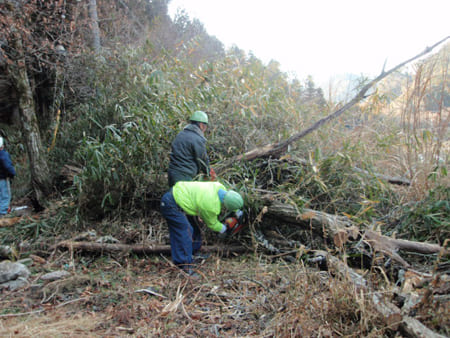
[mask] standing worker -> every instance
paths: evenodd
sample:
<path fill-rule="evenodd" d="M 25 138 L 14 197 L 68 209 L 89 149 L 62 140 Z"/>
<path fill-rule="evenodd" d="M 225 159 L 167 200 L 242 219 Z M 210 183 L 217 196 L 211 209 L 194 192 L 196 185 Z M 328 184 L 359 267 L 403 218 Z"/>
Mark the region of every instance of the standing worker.
<path fill-rule="evenodd" d="M 189 275 L 196 275 L 192 267 L 193 260 L 192 256 L 201 249 L 201 233 L 194 232 L 194 228 L 187 216 L 197 216 L 201 218 L 208 228 L 214 231 L 222 234 L 226 233 L 229 227 L 218 220 L 223 205 L 227 211 L 235 211 L 243 208 L 243 200 L 240 194 L 232 190 L 227 190 L 220 182 L 213 182 L 179 181 L 169 191 L 165 193 L 161 200 L 161 211 L 169 226 L 170 243 L 171 247 L 172 261 Z"/>
<path fill-rule="evenodd" d="M 168 183 L 171 188 L 177 181 L 192 181 L 197 176 L 201 174 L 208 176 L 210 175 L 212 180 L 215 180 L 215 173 L 209 164 L 209 158 L 206 149 L 206 139 L 204 135 L 208 125 L 208 117 L 206 113 L 202 111 L 195 111 L 190 118 L 190 122 L 176 137 L 172 144 L 171 149 L 168 173 Z"/>
<path fill-rule="evenodd" d="M 1 217 L 7 214 L 10 206 L 11 196 L 10 184 L 9 179 L 15 177 L 16 172 L 11 160 L 10 155 L 4 148 L 5 144 L 3 137 L 0 137 L 0 217 Z"/>

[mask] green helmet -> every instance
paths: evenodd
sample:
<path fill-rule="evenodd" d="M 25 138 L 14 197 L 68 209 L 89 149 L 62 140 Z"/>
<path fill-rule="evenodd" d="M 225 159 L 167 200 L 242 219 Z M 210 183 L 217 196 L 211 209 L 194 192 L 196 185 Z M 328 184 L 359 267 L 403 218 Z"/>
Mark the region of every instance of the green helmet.
<path fill-rule="evenodd" d="M 242 198 L 240 194 L 234 191 L 230 190 L 225 195 L 224 200 L 224 204 L 227 210 L 232 211 L 234 211 L 242 208 L 244 203 Z"/>
<path fill-rule="evenodd" d="M 206 113 L 202 111 L 195 111 L 190 118 L 190 121 L 201 122 L 207 124 L 208 124 L 208 117 Z"/>

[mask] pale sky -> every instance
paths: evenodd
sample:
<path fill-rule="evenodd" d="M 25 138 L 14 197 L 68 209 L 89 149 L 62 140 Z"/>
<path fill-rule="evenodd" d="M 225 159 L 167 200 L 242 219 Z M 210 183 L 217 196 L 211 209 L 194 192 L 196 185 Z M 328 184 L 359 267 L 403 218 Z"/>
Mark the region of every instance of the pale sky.
<path fill-rule="evenodd" d="M 371 0 L 226 0 L 172 0 L 169 11 L 172 16 L 179 8 L 185 10 L 191 19 L 196 18 L 200 20 L 209 34 L 217 37 L 227 48 L 233 45 L 253 54 L 267 64 L 272 58 L 280 63 L 282 71 L 288 72 L 301 80 L 312 74 L 315 83 L 324 84 L 337 75 L 348 73 L 373 77 L 380 73 L 386 60 L 386 70 L 420 53 L 427 47 L 450 35 L 450 0 Z"/>

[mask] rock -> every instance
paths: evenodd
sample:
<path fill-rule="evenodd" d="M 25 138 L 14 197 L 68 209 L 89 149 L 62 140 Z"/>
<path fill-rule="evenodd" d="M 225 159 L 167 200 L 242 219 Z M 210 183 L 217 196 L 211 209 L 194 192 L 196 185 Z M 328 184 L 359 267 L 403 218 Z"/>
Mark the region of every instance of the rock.
<path fill-rule="evenodd" d="M 25 259 L 21 259 L 16 262 L 27 266 L 28 266 L 32 265 L 33 261 L 31 258 L 23 258 Z"/>
<path fill-rule="evenodd" d="M 89 230 L 74 237 L 73 240 L 76 241 L 92 241 L 96 239 L 97 238 L 97 234 L 95 230 Z"/>
<path fill-rule="evenodd" d="M 107 243 L 114 244 L 119 243 L 119 240 L 109 235 L 108 235 L 100 237 L 96 241 L 96 243 Z"/>
<path fill-rule="evenodd" d="M 9 281 L 4 283 L 1 283 L 0 286 L 0 290 L 5 289 L 13 291 L 14 290 L 18 289 L 27 285 L 28 284 L 28 280 L 22 277 L 17 278 L 19 279 Z"/>
<path fill-rule="evenodd" d="M 19 263 L 15 263 L 8 261 L 4 261 L 0 263 L 0 289 L 4 289 L 6 288 L 12 290 L 16 289 L 23 286 L 27 284 L 27 278 L 29 277 L 30 273 L 27 267 L 23 264 Z"/>
<path fill-rule="evenodd" d="M 62 270 L 57 270 L 59 271 L 54 271 L 43 275 L 39 278 L 42 280 L 47 281 L 53 281 L 61 279 L 67 277 L 71 275 L 68 271 Z"/>

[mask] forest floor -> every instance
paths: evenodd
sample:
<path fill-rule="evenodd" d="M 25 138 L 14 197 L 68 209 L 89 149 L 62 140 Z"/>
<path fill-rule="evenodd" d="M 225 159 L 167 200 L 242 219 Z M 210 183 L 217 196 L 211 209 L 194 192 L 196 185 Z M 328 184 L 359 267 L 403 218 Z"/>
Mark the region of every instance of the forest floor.
<path fill-rule="evenodd" d="M 67 251 L 52 263 L 36 264 L 31 267 L 34 278 L 30 287 L 20 291 L 4 292 L 1 296 L 0 335 L 28 337 L 95 336 L 101 337 L 112 336 L 200 336 L 204 337 L 233 336 L 359 336 L 377 336 L 386 331 L 368 303 L 363 306 L 365 296 L 354 293 L 347 283 L 332 278 L 327 272 L 305 267 L 298 263 L 268 263 L 251 255 L 227 258 L 212 255 L 198 267 L 199 278 L 188 277 L 162 256 L 146 257 L 91 257 L 83 256 L 71 257 Z M 42 273 L 56 268 L 65 269 L 71 273 L 70 277 L 42 284 L 38 278 Z M 146 288 L 149 292 L 137 292 Z"/>
<path fill-rule="evenodd" d="M 306 265 L 299 255 L 283 256 L 271 256 L 256 252 L 225 257 L 215 253 L 197 265 L 198 278 L 189 277 L 172 264 L 169 255 L 158 254 L 150 255 L 85 253 L 58 249 L 47 256 L 31 255 L 29 287 L 14 291 L 3 290 L 0 294 L 0 337 L 9 337 L 189 337 L 404 337 L 396 328 L 389 327 L 373 306 L 371 294 L 357 289 L 347 278 L 339 277 L 331 271 L 324 271 L 313 265 Z M 447 332 L 450 325 L 448 301 L 438 305 L 431 303 L 423 307 L 415 314 L 416 318 L 437 332 Z M 381 275 L 364 271 L 359 271 L 373 286 L 391 296 L 395 287 Z M 47 272 L 60 270 L 70 272 L 65 278 L 52 281 L 43 281 L 40 277 Z M 428 292 L 425 288 L 414 292 L 423 293 Z"/>

